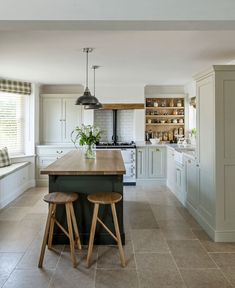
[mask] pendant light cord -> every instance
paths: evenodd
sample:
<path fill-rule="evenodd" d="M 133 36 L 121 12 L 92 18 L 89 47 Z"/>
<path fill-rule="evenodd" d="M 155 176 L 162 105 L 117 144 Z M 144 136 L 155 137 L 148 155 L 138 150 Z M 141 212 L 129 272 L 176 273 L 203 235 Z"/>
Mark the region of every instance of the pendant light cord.
<path fill-rule="evenodd" d="M 86 54 L 87 52 L 86 63 L 86 87 L 88 87 L 88 54 L 89 52 L 87 48 Z"/>
<path fill-rule="evenodd" d="M 94 71 L 94 97 L 95 95 L 95 69 L 97 68 L 93 67 Z"/>

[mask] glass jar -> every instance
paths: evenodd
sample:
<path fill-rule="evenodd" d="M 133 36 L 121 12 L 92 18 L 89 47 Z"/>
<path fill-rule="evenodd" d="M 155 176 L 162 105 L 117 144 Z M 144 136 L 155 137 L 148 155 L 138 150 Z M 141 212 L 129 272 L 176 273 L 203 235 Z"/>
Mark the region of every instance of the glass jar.
<path fill-rule="evenodd" d="M 177 102 L 177 107 L 182 107 L 182 103 L 181 99 L 178 99 Z"/>

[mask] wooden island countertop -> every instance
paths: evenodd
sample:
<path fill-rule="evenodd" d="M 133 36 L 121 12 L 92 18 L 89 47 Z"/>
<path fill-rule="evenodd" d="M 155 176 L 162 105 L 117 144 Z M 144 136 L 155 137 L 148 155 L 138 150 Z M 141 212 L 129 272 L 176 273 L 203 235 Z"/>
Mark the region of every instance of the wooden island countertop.
<path fill-rule="evenodd" d="M 120 150 L 100 150 L 96 151 L 96 159 L 86 159 L 84 153 L 80 150 L 75 150 L 70 152 L 61 158 L 57 160 L 46 168 L 41 171 L 41 174 L 54 175 L 122 175 L 126 173 L 124 164 Z"/>

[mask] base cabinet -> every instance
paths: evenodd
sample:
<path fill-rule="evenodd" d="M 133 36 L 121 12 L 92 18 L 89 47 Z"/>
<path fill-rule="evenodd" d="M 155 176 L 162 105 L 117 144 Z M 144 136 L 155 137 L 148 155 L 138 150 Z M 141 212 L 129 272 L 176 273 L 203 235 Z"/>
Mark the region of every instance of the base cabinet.
<path fill-rule="evenodd" d="M 175 159 L 174 161 L 175 150 L 171 148 L 168 147 L 167 150 L 167 185 L 174 194 L 175 192 L 176 181 L 175 172 Z"/>
<path fill-rule="evenodd" d="M 187 158 L 185 158 L 185 176 L 186 182 L 185 180 L 186 185 L 185 186 L 186 194 L 186 198 L 187 204 L 192 206 L 195 209 L 197 209 L 199 202 L 199 195 L 198 174 L 198 167 L 195 160 Z"/>
<path fill-rule="evenodd" d="M 166 177 L 166 149 L 164 146 L 163 148 L 157 147 L 139 147 L 141 148 L 137 148 L 137 178 L 140 179 L 162 179 Z"/>
<path fill-rule="evenodd" d="M 45 168 L 63 156 L 67 153 L 75 149 L 73 146 L 66 146 L 46 145 L 40 145 L 36 147 L 37 160 L 36 163 L 36 185 L 39 186 L 48 186 L 48 175 L 41 175 L 41 170 Z"/>

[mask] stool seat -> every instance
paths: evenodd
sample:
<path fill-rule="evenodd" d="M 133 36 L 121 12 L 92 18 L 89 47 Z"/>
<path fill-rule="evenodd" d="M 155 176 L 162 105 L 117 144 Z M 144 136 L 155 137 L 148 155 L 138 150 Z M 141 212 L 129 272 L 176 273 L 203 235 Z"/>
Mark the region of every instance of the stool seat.
<path fill-rule="evenodd" d="M 110 204 L 119 202 L 122 198 L 122 195 L 120 193 L 114 192 L 99 192 L 95 193 L 88 195 L 87 199 L 91 202 L 96 204 Z"/>
<path fill-rule="evenodd" d="M 57 192 L 52 192 L 54 193 L 50 193 L 44 196 L 43 200 L 48 203 L 57 204 L 64 204 L 73 202 L 77 200 L 78 198 L 78 194 L 74 192 L 73 193 Z"/>

